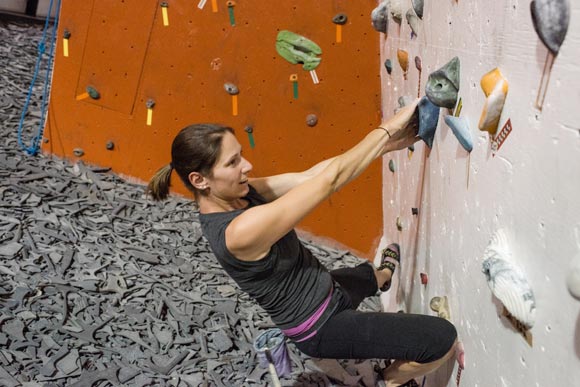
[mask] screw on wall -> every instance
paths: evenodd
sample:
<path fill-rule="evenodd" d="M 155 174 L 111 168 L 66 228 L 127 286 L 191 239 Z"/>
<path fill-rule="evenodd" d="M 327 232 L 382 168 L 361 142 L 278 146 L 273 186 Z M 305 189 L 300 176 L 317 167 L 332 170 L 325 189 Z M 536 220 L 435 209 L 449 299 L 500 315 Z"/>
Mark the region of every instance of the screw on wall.
<path fill-rule="evenodd" d="M 147 113 L 146 124 L 147 126 L 151 126 L 152 124 L 153 108 L 155 105 L 155 100 L 151 99 L 148 99 L 146 102 Z"/>
<path fill-rule="evenodd" d="M 63 56 L 65 57 L 69 57 L 69 40 L 71 36 L 71 34 L 69 30 L 67 29 L 65 29 L 63 35 Z"/>
<path fill-rule="evenodd" d="M 339 13 L 333 17 L 332 20 L 333 23 L 336 24 L 336 42 L 341 44 L 342 40 L 342 26 L 346 24 L 348 20 L 348 18 L 346 14 L 342 13 Z"/>
<path fill-rule="evenodd" d="M 239 90 L 237 86 L 235 84 L 231 83 L 224 83 L 224 88 L 228 94 L 232 95 L 232 115 L 237 117 L 238 113 L 238 98 Z"/>
<path fill-rule="evenodd" d="M 227 1 L 226 5 L 227 5 L 229 16 L 230 24 L 231 26 L 235 26 L 234 8 L 236 4 L 235 1 L 230 1 Z"/>
<path fill-rule="evenodd" d="M 253 134 L 253 127 L 248 125 L 249 126 L 246 126 L 244 130 L 247 132 L 250 145 L 250 146 L 252 149 L 256 146 L 255 145 Z"/>

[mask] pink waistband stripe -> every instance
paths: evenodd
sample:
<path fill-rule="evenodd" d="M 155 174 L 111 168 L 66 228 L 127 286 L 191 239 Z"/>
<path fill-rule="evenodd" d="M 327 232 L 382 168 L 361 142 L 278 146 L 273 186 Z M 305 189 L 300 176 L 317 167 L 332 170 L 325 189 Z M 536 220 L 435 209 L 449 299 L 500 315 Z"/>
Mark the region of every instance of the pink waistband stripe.
<path fill-rule="evenodd" d="M 331 287 L 330 293 L 317 310 L 305 321 L 299 325 L 295 327 L 283 330 L 282 330 L 285 335 L 289 337 L 295 337 L 300 335 L 308 331 L 317 322 L 324 312 L 328 306 L 332 296 L 333 290 Z M 304 340 L 310 337 L 317 332 L 312 332 L 310 335 L 304 338 L 300 341 Z"/>

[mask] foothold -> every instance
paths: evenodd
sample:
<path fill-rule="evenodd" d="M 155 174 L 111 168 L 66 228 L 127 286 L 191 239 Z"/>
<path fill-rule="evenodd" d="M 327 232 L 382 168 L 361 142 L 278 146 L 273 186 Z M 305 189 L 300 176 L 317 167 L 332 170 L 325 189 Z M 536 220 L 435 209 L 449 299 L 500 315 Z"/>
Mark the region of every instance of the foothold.
<path fill-rule="evenodd" d="M 77 157 L 82 157 L 84 154 L 84 150 L 81 148 L 76 148 L 73 150 L 73 154 Z"/>
<path fill-rule="evenodd" d="M 432 147 L 433 141 L 438 123 L 439 117 L 440 108 L 431 102 L 427 96 L 423 96 L 420 101 L 418 106 L 419 114 L 419 126 L 418 135 L 427 145 L 430 149 Z"/>
<path fill-rule="evenodd" d="M 418 71 L 422 72 L 422 61 L 420 57 L 419 56 L 415 56 L 414 61 L 415 61 L 415 65 Z"/>
<path fill-rule="evenodd" d="M 425 273 L 420 273 L 421 283 L 423 285 L 427 285 L 428 283 L 428 275 Z"/>
<path fill-rule="evenodd" d="M 478 125 L 479 130 L 488 132 L 492 135 L 496 134 L 508 91 L 508 82 L 497 67 L 483 76 L 480 83 L 486 99 L 482 113 Z"/>
<path fill-rule="evenodd" d="M 87 86 L 86 88 L 86 92 L 87 92 L 90 98 L 97 100 L 100 98 L 100 93 L 92 86 Z"/>
<path fill-rule="evenodd" d="M 146 106 L 148 109 L 152 109 L 155 105 L 155 101 L 152 99 L 148 99 L 146 102 Z"/>
<path fill-rule="evenodd" d="M 415 150 L 414 144 L 412 144 L 412 145 L 408 147 L 408 149 L 410 152 L 414 152 Z"/>
<path fill-rule="evenodd" d="M 566 36 L 570 19 L 570 8 L 568 0 L 533 0 L 530 4 L 531 15 L 534 27 L 539 37 L 548 50 L 556 57 L 562 44 Z"/>
<path fill-rule="evenodd" d="M 395 164 L 393 159 L 390 159 L 389 162 L 388 166 L 390 171 L 394 173 L 396 171 Z"/>
<path fill-rule="evenodd" d="M 409 65 L 409 59 L 408 52 L 404 50 L 398 49 L 397 51 L 397 55 L 398 61 L 402 70 L 403 70 L 404 78 L 405 80 L 407 77 L 407 73 Z"/>
<path fill-rule="evenodd" d="M 402 221 L 401 221 L 400 217 L 397 217 L 396 220 L 396 226 L 398 230 L 398 231 L 402 231 L 403 229 Z"/>
<path fill-rule="evenodd" d="M 484 252 L 483 257 L 482 269 L 487 279 L 490 288 L 494 296 L 499 299 L 510 314 L 527 329 L 532 328 L 535 322 L 536 307 L 534 294 L 526 278 L 519 268 L 511 262 L 508 261 L 510 254 L 505 231 L 499 229 L 492 238 Z"/>
<path fill-rule="evenodd" d="M 394 21 L 398 24 L 401 24 L 403 16 L 403 5 L 401 0 L 389 0 L 390 12 L 392 16 Z"/>
<path fill-rule="evenodd" d="M 412 210 L 412 215 L 418 215 L 419 211 L 418 208 L 414 208 L 410 209 Z"/>
<path fill-rule="evenodd" d="M 318 121 L 318 117 L 314 114 L 308 114 L 306 118 L 306 122 L 308 126 L 313 127 L 317 125 Z"/>
<path fill-rule="evenodd" d="M 247 126 L 243 129 L 248 133 L 253 133 L 253 127 L 251 126 Z"/>
<path fill-rule="evenodd" d="M 166 8 L 168 7 L 168 3 L 166 1 L 162 1 L 164 2 L 161 2 L 160 6 Z"/>
<path fill-rule="evenodd" d="M 464 117 L 457 117 L 450 115 L 448 115 L 444 118 L 447 125 L 449 126 L 461 145 L 467 152 L 471 152 L 473 148 L 473 142 L 472 137 L 470 131 L 468 119 Z"/>
<path fill-rule="evenodd" d="M 113 150 L 115 146 L 113 141 L 108 141 L 106 144 L 106 149 L 109 150 Z"/>
<path fill-rule="evenodd" d="M 438 296 L 432 298 L 430 302 L 430 309 L 437 313 L 438 317 L 443 318 L 450 321 L 451 317 L 449 305 L 447 296 L 439 297 Z"/>
<path fill-rule="evenodd" d="M 386 59 L 384 65 L 388 74 L 391 74 L 392 70 L 392 63 L 390 59 Z"/>
<path fill-rule="evenodd" d="M 410 8 L 406 13 L 406 19 L 412 31 L 415 35 L 418 35 L 419 25 L 419 19 L 412 8 Z"/>
<path fill-rule="evenodd" d="M 398 99 L 399 107 L 402 108 L 414 102 L 415 100 L 415 98 L 411 96 L 407 95 L 405 96 L 400 96 Z"/>
<path fill-rule="evenodd" d="M 333 17 L 332 20 L 333 23 L 339 25 L 344 25 L 347 23 L 348 19 L 347 15 L 343 13 L 339 13 Z"/>
<path fill-rule="evenodd" d="M 429 75 L 426 87 L 426 93 L 432 103 L 440 107 L 453 108 L 457 102 L 459 87 L 460 89 L 460 62 L 458 57 L 455 57 L 442 67 Z"/>
<path fill-rule="evenodd" d="M 383 0 L 371 13 L 371 19 L 373 28 L 378 32 L 387 34 L 388 24 L 388 14 L 389 16 L 388 7 L 388 0 Z"/>
<path fill-rule="evenodd" d="M 412 0 L 412 5 L 416 15 L 421 19 L 423 18 L 424 0 Z"/>
<path fill-rule="evenodd" d="M 321 48 L 315 43 L 307 38 L 287 30 L 283 30 L 278 33 L 276 43 L 276 51 L 286 60 L 293 64 L 302 63 L 303 65 L 303 69 L 309 71 L 314 70 L 320 63 L 322 59 L 316 56 L 322 54 Z"/>
<path fill-rule="evenodd" d="M 63 33 L 63 38 L 65 39 L 69 39 L 71 36 L 71 32 L 67 29 L 65 29 Z"/>
<path fill-rule="evenodd" d="M 566 282 L 568 290 L 572 296 L 579 300 L 580 300 L 580 253 L 578 253 L 572 260 L 569 266 L 568 273 L 566 277 Z"/>
<path fill-rule="evenodd" d="M 224 88 L 228 94 L 233 95 L 237 95 L 239 94 L 239 90 L 237 86 L 235 84 L 231 83 L 225 83 L 224 86 Z"/>

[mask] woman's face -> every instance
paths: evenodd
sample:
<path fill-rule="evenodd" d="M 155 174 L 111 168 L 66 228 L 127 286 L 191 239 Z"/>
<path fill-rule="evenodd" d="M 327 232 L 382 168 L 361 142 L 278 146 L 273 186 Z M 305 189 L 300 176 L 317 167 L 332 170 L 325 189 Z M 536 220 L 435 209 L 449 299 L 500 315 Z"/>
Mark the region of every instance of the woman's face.
<path fill-rule="evenodd" d="M 213 176 L 207 179 L 210 195 L 218 197 L 224 200 L 234 200 L 245 196 L 249 192 L 248 179 L 248 173 L 252 170 L 252 166 L 241 154 L 242 148 L 234 135 L 230 132 L 226 132 L 222 139 L 220 156 L 212 170 Z"/>

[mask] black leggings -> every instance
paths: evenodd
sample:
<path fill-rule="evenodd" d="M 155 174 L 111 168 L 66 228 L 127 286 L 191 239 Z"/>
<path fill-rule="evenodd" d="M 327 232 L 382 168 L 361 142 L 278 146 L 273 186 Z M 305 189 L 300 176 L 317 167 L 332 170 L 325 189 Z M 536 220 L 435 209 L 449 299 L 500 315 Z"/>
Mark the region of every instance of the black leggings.
<path fill-rule="evenodd" d="M 375 295 L 378 289 L 373 269 L 370 264 L 364 263 L 354 268 L 346 268 L 330 271 L 335 283 L 335 296 L 341 298 L 337 309 L 312 338 L 302 342 L 295 342 L 298 349 L 310 356 L 320 358 L 351 359 L 396 359 L 427 363 L 440 359 L 450 350 L 457 336 L 456 328 L 448 321 L 438 317 L 415 314 L 372 312 L 363 312 L 355 310 L 364 298 Z"/>

